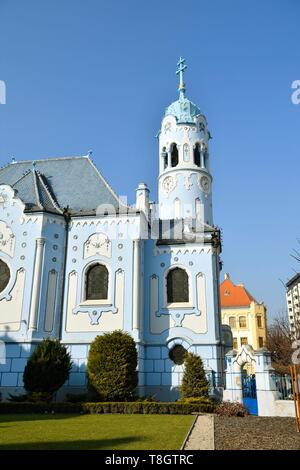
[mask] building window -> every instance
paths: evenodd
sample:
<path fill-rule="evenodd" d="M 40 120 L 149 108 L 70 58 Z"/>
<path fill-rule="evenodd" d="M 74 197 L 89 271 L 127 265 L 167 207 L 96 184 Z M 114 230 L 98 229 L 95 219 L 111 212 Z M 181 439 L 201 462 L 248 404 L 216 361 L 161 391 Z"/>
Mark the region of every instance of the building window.
<path fill-rule="evenodd" d="M 198 143 L 197 142 L 194 148 L 194 164 L 198 166 L 199 168 L 200 166 L 200 144 Z"/>
<path fill-rule="evenodd" d="M 169 353 L 169 358 L 177 365 L 182 365 L 184 362 L 185 355 L 186 353 L 186 349 L 181 345 L 175 345 L 171 350 Z"/>
<path fill-rule="evenodd" d="M 248 340 L 247 337 L 241 337 L 240 342 L 241 342 L 241 346 L 246 345 L 248 344 Z"/>
<path fill-rule="evenodd" d="M 10 278 L 10 271 L 8 266 L 4 261 L 0 260 L 0 292 L 2 292 L 7 286 L 9 282 Z"/>
<path fill-rule="evenodd" d="M 259 342 L 258 340 L 259 344 L 259 348 L 263 348 L 264 344 L 264 340 L 263 337 L 260 337 L 258 338 Z"/>
<path fill-rule="evenodd" d="M 178 164 L 178 149 L 176 144 L 174 143 L 172 144 L 171 157 L 171 165 L 172 167 L 176 167 Z"/>
<path fill-rule="evenodd" d="M 246 318 L 245 316 L 240 316 L 239 319 L 239 327 L 241 328 L 245 328 L 247 327 Z"/>
<path fill-rule="evenodd" d="M 167 276 L 167 303 L 181 303 L 189 301 L 189 294 L 188 275 L 184 269 L 179 268 L 175 268 L 170 270 Z"/>
<path fill-rule="evenodd" d="M 238 341 L 236 337 L 234 337 L 233 340 L 233 349 L 237 350 L 238 348 Z"/>
<path fill-rule="evenodd" d="M 260 328 L 262 328 L 262 319 L 261 315 L 258 315 L 257 318 L 257 326 Z"/>
<path fill-rule="evenodd" d="M 86 300 L 104 300 L 108 298 L 108 272 L 107 268 L 103 265 L 99 264 L 94 264 L 87 270 L 86 277 Z"/>
<path fill-rule="evenodd" d="M 232 317 L 229 317 L 229 326 L 233 329 L 237 328 L 236 327 L 236 318 L 234 316 L 230 316 Z"/>

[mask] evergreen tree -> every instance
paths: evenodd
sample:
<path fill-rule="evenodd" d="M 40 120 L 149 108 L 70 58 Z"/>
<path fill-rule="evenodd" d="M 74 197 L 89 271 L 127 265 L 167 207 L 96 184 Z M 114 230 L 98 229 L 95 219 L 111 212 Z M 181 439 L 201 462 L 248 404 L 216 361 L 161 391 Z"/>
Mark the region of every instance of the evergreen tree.
<path fill-rule="evenodd" d="M 98 393 L 101 400 L 109 401 L 128 400 L 132 395 L 133 390 L 136 388 L 138 381 L 137 370 L 137 352 L 134 340 L 129 334 L 119 330 L 111 333 L 107 333 L 96 337 L 90 347 L 87 368 L 87 372 L 89 383 Z"/>
<path fill-rule="evenodd" d="M 48 338 L 39 343 L 28 360 L 24 370 L 23 378 L 25 390 L 31 394 L 38 393 L 42 393 L 49 394 L 51 397 L 68 379 L 70 370 L 72 366 L 71 357 L 65 346 L 61 344 L 59 340 L 53 340 Z"/>
<path fill-rule="evenodd" d="M 182 383 L 180 390 L 181 398 L 196 398 L 201 397 L 208 398 L 208 389 L 209 385 L 206 376 L 201 357 L 189 352 L 190 353 L 186 353 L 184 364 L 185 368 Z"/>

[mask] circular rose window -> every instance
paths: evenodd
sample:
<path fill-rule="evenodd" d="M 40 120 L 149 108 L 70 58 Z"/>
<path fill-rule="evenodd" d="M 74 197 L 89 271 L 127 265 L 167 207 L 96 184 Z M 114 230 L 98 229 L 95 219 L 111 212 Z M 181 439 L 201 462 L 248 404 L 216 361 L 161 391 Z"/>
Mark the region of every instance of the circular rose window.
<path fill-rule="evenodd" d="M 184 362 L 185 355 L 186 353 L 186 349 L 181 345 L 175 345 L 171 350 L 169 353 L 169 356 L 172 361 L 177 365 L 182 365 Z"/>
<path fill-rule="evenodd" d="M 0 292 L 2 292 L 7 286 L 9 282 L 10 278 L 10 272 L 9 268 L 7 264 L 1 260 L 0 261 Z"/>

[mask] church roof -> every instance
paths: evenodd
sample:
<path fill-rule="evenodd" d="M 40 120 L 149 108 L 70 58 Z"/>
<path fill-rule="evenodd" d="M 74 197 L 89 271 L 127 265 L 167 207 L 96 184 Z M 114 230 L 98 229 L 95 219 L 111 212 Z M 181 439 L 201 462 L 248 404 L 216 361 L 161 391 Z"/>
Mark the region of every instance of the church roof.
<path fill-rule="evenodd" d="M 68 207 L 72 215 L 76 215 L 90 213 L 95 213 L 96 209 L 99 205 L 112 205 L 117 211 L 122 203 L 105 180 L 88 156 L 78 157 L 49 158 L 42 160 L 33 160 L 13 162 L 0 169 L 0 184 L 5 184 L 10 186 L 17 191 L 17 195 L 25 204 L 27 211 L 45 210 L 51 212 L 62 213 L 63 209 Z"/>
<path fill-rule="evenodd" d="M 220 286 L 220 294 L 221 308 L 240 307 L 246 307 L 250 306 L 251 302 L 256 302 L 255 298 L 253 297 L 243 285 L 235 285 L 228 276 L 227 276 Z"/>
<path fill-rule="evenodd" d="M 32 169 L 25 172 L 11 187 L 16 191 L 19 198 L 25 203 L 28 210 L 45 210 L 51 212 L 63 213 L 58 204 L 54 195 L 51 190 L 48 186 L 44 176 L 38 171 Z"/>

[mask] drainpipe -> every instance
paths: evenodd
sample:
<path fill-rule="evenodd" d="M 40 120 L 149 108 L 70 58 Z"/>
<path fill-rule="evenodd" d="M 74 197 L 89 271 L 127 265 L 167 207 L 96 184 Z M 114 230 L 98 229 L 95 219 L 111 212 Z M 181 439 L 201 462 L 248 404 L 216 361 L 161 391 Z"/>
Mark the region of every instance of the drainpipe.
<path fill-rule="evenodd" d="M 65 230 L 64 251 L 64 257 L 62 271 L 62 284 L 61 305 L 60 311 L 59 332 L 59 339 L 61 340 L 62 336 L 63 324 L 64 300 L 65 296 L 65 280 L 66 274 L 67 254 L 68 248 L 69 230 L 69 226 L 71 218 L 70 210 L 68 205 L 63 211 L 63 215 L 65 220 Z"/>
<path fill-rule="evenodd" d="M 218 248 L 219 247 L 214 247 L 216 248 L 216 256 L 215 263 L 216 277 L 218 281 L 217 297 L 218 313 L 218 325 L 219 329 L 220 345 L 220 362 L 221 380 L 221 384 L 223 387 L 224 383 L 224 379 L 223 360 L 223 353 L 222 336 L 222 332 L 221 311 L 220 299 L 219 282 L 219 257 L 217 252 Z M 219 245 L 220 247 L 220 239 L 219 241 Z"/>

